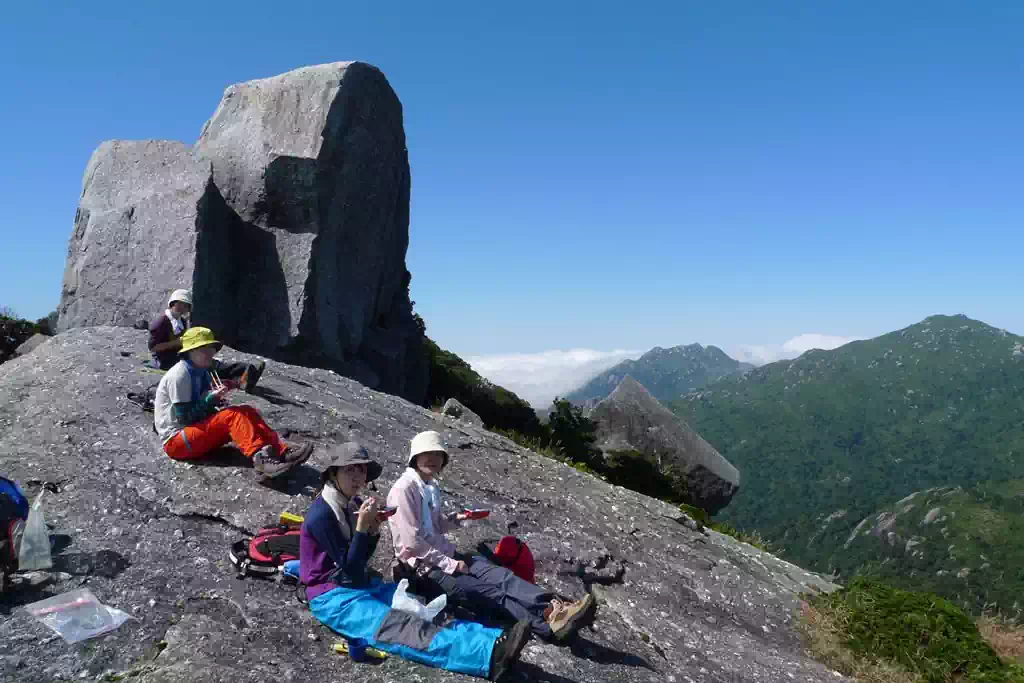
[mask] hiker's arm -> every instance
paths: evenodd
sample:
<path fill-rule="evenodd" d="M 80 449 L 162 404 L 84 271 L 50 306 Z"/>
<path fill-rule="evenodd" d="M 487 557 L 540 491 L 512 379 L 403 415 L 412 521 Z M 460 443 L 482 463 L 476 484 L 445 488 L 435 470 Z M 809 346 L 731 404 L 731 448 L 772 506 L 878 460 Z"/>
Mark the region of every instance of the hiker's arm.
<path fill-rule="evenodd" d="M 173 412 L 176 423 L 180 425 L 190 425 L 203 419 L 213 413 L 215 409 L 216 396 L 213 392 L 209 392 L 198 401 L 173 403 Z"/>
<path fill-rule="evenodd" d="M 181 347 L 180 338 L 173 338 L 173 332 L 169 323 L 165 317 L 161 317 L 147 328 L 149 332 L 148 347 L 151 352 L 163 352 L 169 350 L 175 350 Z"/>
<path fill-rule="evenodd" d="M 422 507 L 418 492 L 410 486 L 401 490 L 393 490 L 395 500 L 389 500 L 389 504 L 397 505 L 397 512 L 390 519 L 390 527 L 395 538 L 396 547 L 400 547 L 405 555 L 413 557 L 429 566 L 438 568 L 450 575 L 455 573 L 458 563 L 455 559 L 447 555 L 427 542 L 423 536 L 422 523 L 418 516 Z"/>
<path fill-rule="evenodd" d="M 335 521 L 314 525 L 308 530 L 318 545 L 331 559 L 342 572 L 344 576 L 355 581 L 361 581 L 365 579 L 366 565 L 370 555 L 367 533 L 358 531 L 353 532 L 351 543 L 346 543 L 340 529 Z"/>
<path fill-rule="evenodd" d="M 458 512 L 454 512 L 447 515 L 441 515 L 441 532 L 446 533 L 455 528 L 462 528 L 461 519 Z"/>

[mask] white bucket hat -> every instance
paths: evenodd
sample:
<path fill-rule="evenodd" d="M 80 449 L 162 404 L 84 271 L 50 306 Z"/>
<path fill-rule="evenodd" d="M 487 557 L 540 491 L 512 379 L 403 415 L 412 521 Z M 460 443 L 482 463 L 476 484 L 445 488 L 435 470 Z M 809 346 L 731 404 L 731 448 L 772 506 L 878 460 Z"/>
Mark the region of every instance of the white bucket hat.
<path fill-rule="evenodd" d="M 171 294 L 168 301 L 168 308 L 176 301 L 192 305 L 192 295 L 191 290 L 185 289 L 176 289 Z"/>
<path fill-rule="evenodd" d="M 435 431 L 425 431 L 416 435 L 411 441 L 410 456 L 408 463 L 408 467 L 415 467 L 415 458 L 422 453 L 439 452 L 443 454 L 444 458 L 444 466 L 446 467 L 449 460 L 449 456 L 442 439 L 441 435 Z"/>

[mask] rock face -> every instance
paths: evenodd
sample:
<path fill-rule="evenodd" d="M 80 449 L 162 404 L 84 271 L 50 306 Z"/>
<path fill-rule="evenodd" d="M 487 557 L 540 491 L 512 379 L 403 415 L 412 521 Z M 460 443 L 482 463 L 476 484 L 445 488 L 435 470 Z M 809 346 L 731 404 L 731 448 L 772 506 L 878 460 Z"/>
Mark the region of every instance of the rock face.
<path fill-rule="evenodd" d="M 598 444 L 604 451 L 619 450 L 634 450 L 656 457 L 660 466 L 674 466 L 685 474 L 688 495 L 692 497 L 691 503 L 713 514 L 725 507 L 739 488 L 740 478 L 738 470 L 734 467 L 680 418 L 663 406 L 638 382 L 627 375 L 615 390 L 590 411 L 589 418 L 598 424 Z"/>
<path fill-rule="evenodd" d="M 468 408 L 463 405 L 457 400 L 453 398 L 449 398 L 445 403 L 441 411 L 441 414 L 466 423 L 483 427 L 483 420 L 478 415 Z"/>
<path fill-rule="evenodd" d="M 0 459 L 5 475 L 20 481 L 32 499 L 46 487 L 45 513 L 56 534 L 68 535 L 52 572 L 25 579 L 0 602 L 0 665 L 5 680 L 29 683 L 98 679 L 128 672 L 137 683 L 365 680 L 372 683 L 397 680 L 450 681 L 469 679 L 391 658 L 379 666 L 358 665 L 330 651 L 337 637 L 315 622 L 289 590 L 272 582 L 235 578 L 226 553 L 231 543 L 247 532 L 275 520 L 281 511 L 305 512 L 326 456 L 323 447 L 353 437 L 364 441 L 384 465 L 380 495 L 402 472 L 410 438 L 419 430 L 439 428 L 433 414 L 391 395 L 377 393 L 329 371 L 270 363 L 255 395 L 241 395 L 287 438 L 312 439 L 321 447 L 292 480 L 275 489 L 257 485 L 243 459 L 229 456 L 202 464 L 175 463 L 162 454 L 150 417 L 123 398 L 157 378 L 144 367 L 144 335 L 131 329 L 101 327 L 64 332 L 32 353 L 0 366 Z M 510 680 L 728 683 L 796 680 L 819 683 L 843 680 L 806 656 L 791 624 L 801 590 L 833 588 L 819 577 L 726 536 L 692 529 L 673 507 L 606 483 L 530 452 L 501 437 L 469 425 L 453 423 L 442 429 L 453 458 L 442 484 L 448 506 L 481 505 L 494 510 L 487 520 L 465 525 L 454 537 L 463 550 L 498 538 L 513 519 L 536 557 L 539 583 L 572 597 L 590 589 L 601 602 L 595 621 L 566 647 L 531 641 Z M 75 646 L 63 642 L 17 607 L 85 584 L 102 601 L 135 617 L 113 633 Z M 382 569 L 392 550 L 387 530 L 374 561 Z M 224 358 L 241 357 L 225 348 Z"/>
<path fill-rule="evenodd" d="M 15 351 L 15 355 L 20 356 L 30 353 L 51 338 L 49 336 L 38 333 L 32 335 L 29 339 L 19 345 Z"/>
<path fill-rule="evenodd" d="M 115 141 L 102 143 L 88 163 L 68 253 L 59 312 L 59 330 L 95 325 L 130 325 L 158 314 L 172 289 L 191 286 L 195 298 L 193 321 L 210 327 L 231 346 L 289 362 L 333 368 L 368 385 L 418 401 L 425 396 L 427 378 L 421 333 L 413 321 L 405 259 L 408 242 L 410 177 L 400 102 L 380 70 L 354 62 L 320 65 L 229 87 L 194 147 L 167 141 Z"/>

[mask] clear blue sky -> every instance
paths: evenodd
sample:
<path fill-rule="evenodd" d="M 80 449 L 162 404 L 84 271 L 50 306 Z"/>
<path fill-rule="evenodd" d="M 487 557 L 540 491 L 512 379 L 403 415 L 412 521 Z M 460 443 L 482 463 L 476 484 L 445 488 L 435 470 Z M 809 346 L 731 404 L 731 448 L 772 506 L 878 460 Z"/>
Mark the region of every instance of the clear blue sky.
<path fill-rule="evenodd" d="M 195 139 L 227 85 L 319 62 L 360 59 L 381 67 L 404 103 L 413 176 L 410 264 L 417 307 L 437 341 L 467 356 L 576 347 L 637 349 L 682 343 L 775 343 L 804 332 L 857 336 L 879 334 L 938 312 L 960 312 L 1024 333 L 1024 198 L 1024 4 L 1012 2 L 749 2 L 577 3 L 266 2 L 224 3 L 5 3 L 0 16 L 0 118 L 4 155 L 0 168 L 0 302 L 34 318 L 55 307 L 84 165 L 96 145 L 109 138 Z"/>

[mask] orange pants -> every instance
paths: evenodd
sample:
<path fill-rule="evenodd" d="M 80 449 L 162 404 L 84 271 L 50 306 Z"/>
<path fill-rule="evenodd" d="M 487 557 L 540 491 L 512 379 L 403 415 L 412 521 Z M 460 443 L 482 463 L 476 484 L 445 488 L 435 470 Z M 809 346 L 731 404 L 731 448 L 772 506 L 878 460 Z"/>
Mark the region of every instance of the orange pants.
<path fill-rule="evenodd" d="M 257 410 L 247 405 L 226 407 L 201 421 L 187 427 L 164 444 L 164 451 L 170 458 L 178 460 L 188 460 L 200 458 L 212 451 L 232 442 L 237 446 L 246 457 L 250 457 L 266 445 L 272 445 L 280 455 L 286 446 L 275 432 L 269 428 Z"/>

